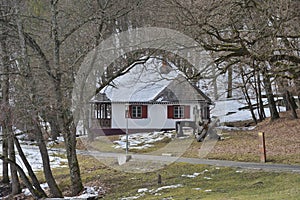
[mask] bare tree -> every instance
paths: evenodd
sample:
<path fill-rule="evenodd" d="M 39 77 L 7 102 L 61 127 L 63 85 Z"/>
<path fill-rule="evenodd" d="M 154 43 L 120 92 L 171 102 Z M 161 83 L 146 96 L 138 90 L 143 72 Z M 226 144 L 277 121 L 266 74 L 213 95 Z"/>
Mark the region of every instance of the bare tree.
<path fill-rule="evenodd" d="M 259 70 L 256 66 L 256 71 L 263 75 L 266 92 L 269 102 L 271 114 L 271 118 L 275 119 L 279 117 L 274 100 L 270 79 L 275 75 L 283 74 L 290 71 L 294 71 L 300 62 L 299 53 L 299 23 L 295 23 L 299 18 L 299 12 L 296 11 L 299 7 L 299 1 L 285 1 L 281 0 L 271 1 L 248 1 L 244 0 L 232 1 L 228 0 L 222 1 L 196 1 L 186 2 L 179 0 L 166 0 L 167 4 L 176 11 L 176 17 L 178 20 L 177 27 L 185 27 L 185 33 L 196 39 L 206 50 L 214 52 L 217 56 L 214 62 L 226 64 L 219 70 L 226 71 L 236 63 L 240 63 L 245 59 L 250 58 L 256 62 L 264 63 L 264 65 L 259 65 Z"/>
<path fill-rule="evenodd" d="M 6 50 L 5 39 L 5 35 L 4 37 L 2 32 L 0 38 L 0 45 L 1 65 L 1 72 L 5 71 L 4 70 L 4 66 L 8 64 L 8 59 Z M 8 136 L 7 131 L 2 131 L 2 144 L 3 156 L 8 158 Z M 9 183 L 8 164 L 6 161 L 3 161 L 3 172 L 2 182 L 5 183 Z M 5 94 L 8 92 L 6 87 L 3 88 L 3 83 L 1 82 L 2 91 L 1 102 L 1 110 L 5 110 L 8 109 L 4 106 L 6 105 L 4 97 L 8 95 Z M 6 118 L 4 115 L 5 112 L 2 112 L 1 115 L 1 125 L 3 130 L 4 124 L 4 119 Z M 7 80 L 3 79 L 3 82 Z M 5 73 L 1 73 L 2 75 Z"/>
<path fill-rule="evenodd" d="M 4 146 L 3 144 L 5 156 L 6 154 L 6 157 L 8 152 L 8 158 L 14 162 L 15 162 L 14 136 L 13 129 L 12 117 L 10 101 L 10 91 L 11 87 L 10 82 L 11 63 L 10 63 L 7 45 L 8 40 L 6 35 L 2 34 L 0 38 L 0 45 L 2 57 L 3 76 L 4 76 L 3 80 L 2 89 L 2 107 L 4 111 L 5 109 L 4 115 L 2 121 L 2 126 L 4 138 Z M 11 176 L 12 186 L 12 193 L 13 195 L 18 194 L 21 192 L 17 171 L 14 165 L 10 165 Z M 5 167 L 4 172 L 5 176 L 4 178 L 4 182 L 7 182 L 7 167 L 6 163 L 4 163 Z"/>

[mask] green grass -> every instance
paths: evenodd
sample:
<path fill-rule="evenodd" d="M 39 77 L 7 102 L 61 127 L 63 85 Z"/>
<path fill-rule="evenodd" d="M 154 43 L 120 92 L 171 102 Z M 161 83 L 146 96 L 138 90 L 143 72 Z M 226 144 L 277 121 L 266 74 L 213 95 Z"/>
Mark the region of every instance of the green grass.
<path fill-rule="evenodd" d="M 96 158 L 92 157 L 78 155 L 81 167 L 82 179 L 85 185 L 94 185 L 99 183 L 108 190 L 103 199 L 119 199 L 126 197 L 140 196 L 139 199 L 183 199 L 232 200 L 245 200 L 249 199 L 262 200 L 268 199 L 272 200 L 281 199 L 299 199 L 300 193 L 300 174 L 267 172 L 250 170 L 244 170 L 232 168 L 208 166 L 204 165 L 196 165 L 184 163 L 175 163 L 165 166 L 154 172 L 136 173 L 126 173 L 122 171 L 122 166 L 118 166 L 116 159 L 105 159 L 106 166 Z M 226 140 L 218 142 L 215 147 L 220 147 L 221 150 L 209 153 L 206 158 L 241 161 L 250 161 L 259 162 L 259 156 L 257 153 L 257 144 L 253 143 L 247 146 L 245 142 L 252 141 L 257 142 L 253 135 L 245 133 L 228 133 Z M 183 156 L 198 158 L 202 143 L 192 140 L 180 140 L 176 138 L 171 141 L 165 140 L 156 143 L 154 147 L 146 150 L 140 151 L 135 150 L 136 153 L 150 153 L 156 155 L 160 155 L 163 153 L 171 153 L 175 156 L 180 155 L 181 151 L 180 145 L 186 145 L 187 148 Z M 70 181 L 68 175 L 68 168 L 53 169 L 55 177 L 61 189 L 68 195 Z M 267 154 L 268 162 L 281 163 L 297 164 L 300 156 L 292 154 L 275 156 Z M 107 141 L 101 140 L 96 140 L 91 143 L 89 147 L 103 151 L 117 151 L 112 148 L 112 141 L 118 138 L 107 138 Z M 154 193 L 154 191 L 163 186 L 175 185 L 182 184 L 182 186 L 174 189 L 164 189 Z M 194 178 L 181 177 L 184 174 L 192 174 L 197 172 L 202 174 Z M 144 162 L 140 164 L 145 168 L 149 168 L 153 167 L 153 163 Z M 131 167 L 141 167 L 130 161 L 124 165 Z M 157 184 L 157 177 L 159 173 L 162 177 L 162 185 Z M 140 193 L 136 192 L 141 188 L 147 188 L 149 192 Z M 242 152 L 232 151 L 223 151 L 231 147 Z M 239 146 L 248 147 L 248 149 L 242 148 Z M 255 152 L 250 150 L 255 148 Z M 111 169 L 109 166 L 115 166 Z M 207 168 L 208 172 L 204 172 Z"/>
<path fill-rule="evenodd" d="M 78 155 L 81 170 L 82 180 L 85 185 L 99 186 L 104 187 L 107 191 L 102 199 L 120 199 L 124 197 L 129 197 L 143 195 L 139 199 L 148 200 L 173 198 L 174 199 L 183 199 L 232 200 L 245 200 L 249 199 L 262 200 L 268 199 L 277 200 L 285 199 L 294 200 L 299 199 L 300 193 L 300 174 L 286 173 L 266 172 L 254 170 L 248 170 L 224 167 L 220 167 L 182 163 L 173 163 L 153 172 L 137 173 L 126 173 L 106 165 L 94 157 Z M 69 175 L 69 168 L 57 168 L 53 169 L 53 173 L 58 184 L 66 196 L 70 193 L 69 188 L 70 182 Z M 157 192 L 154 191 L 163 186 L 177 185 L 180 184 L 183 186 L 172 189 L 164 189 Z M 201 173 L 194 178 L 183 177 L 182 174 L 190 175 L 196 173 Z M 46 182 L 43 175 L 40 171 L 37 176 L 41 182 Z M 149 192 L 140 193 L 136 192 L 141 188 L 147 188 Z M 157 183 L 158 173 L 162 178 L 162 185 Z M 112 163 L 116 163 L 116 159 L 112 161 Z M 134 161 L 128 161 L 129 164 Z"/>
<path fill-rule="evenodd" d="M 103 164 L 98 160 L 92 157 L 83 156 L 79 156 L 83 182 L 86 184 L 100 181 L 108 190 L 103 199 L 120 199 L 124 197 L 130 197 L 144 194 L 138 199 L 161 199 L 171 197 L 174 199 L 209 199 L 213 200 L 218 199 L 239 199 L 243 200 L 252 199 L 260 200 L 271 199 L 299 199 L 300 193 L 300 174 L 253 171 L 239 169 L 182 163 L 175 163 L 168 165 L 164 168 L 154 172 L 138 173 L 127 173 L 113 169 Z M 67 178 L 62 175 L 68 171 L 62 172 L 62 170 L 54 171 L 55 175 L 59 180 L 59 185 L 66 190 L 68 181 L 60 180 Z M 174 189 L 165 189 L 155 193 L 154 191 L 163 186 L 175 185 L 182 184 L 182 186 Z M 200 173 L 200 175 L 194 178 L 183 177 L 182 174 L 193 174 Z M 154 192 L 137 193 L 139 188 L 146 188 Z M 162 183 L 160 186 L 157 182 L 158 173 L 162 178 Z"/>

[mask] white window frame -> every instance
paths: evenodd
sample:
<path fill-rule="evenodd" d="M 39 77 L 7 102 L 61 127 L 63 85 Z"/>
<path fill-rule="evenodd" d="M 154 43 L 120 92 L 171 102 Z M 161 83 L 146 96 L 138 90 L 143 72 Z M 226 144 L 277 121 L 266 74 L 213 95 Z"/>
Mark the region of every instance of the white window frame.
<path fill-rule="evenodd" d="M 132 105 L 131 112 L 131 117 L 134 118 L 142 118 L 142 106 L 140 105 Z"/>
<path fill-rule="evenodd" d="M 174 119 L 182 119 L 184 118 L 185 110 L 184 106 L 174 106 L 173 109 L 174 107 L 173 114 Z"/>

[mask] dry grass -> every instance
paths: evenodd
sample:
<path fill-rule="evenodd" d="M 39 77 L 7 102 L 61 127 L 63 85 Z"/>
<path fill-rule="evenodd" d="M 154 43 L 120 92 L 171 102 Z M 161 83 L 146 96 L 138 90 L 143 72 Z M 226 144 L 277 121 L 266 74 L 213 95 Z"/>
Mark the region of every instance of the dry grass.
<path fill-rule="evenodd" d="M 222 159 L 226 159 L 242 161 L 259 161 L 259 147 L 258 132 L 264 132 L 265 134 L 267 157 L 267 161 L 272 162 L 290 164 L 300 164 L 300 119 L 292 119 L 291 114 L 286 112 L 281 114 L 281 118 L 276 120 L 272 121 L 268 119 L 261 123 L 257 125 L 255 129 L 251 131 L 232 131 L 223 133 L 226 139 L 222 141 L 218 142 L 214 148 L 206 158 Z M 300 115 L 300 111 L 298 111 L 299 117 Z"/>

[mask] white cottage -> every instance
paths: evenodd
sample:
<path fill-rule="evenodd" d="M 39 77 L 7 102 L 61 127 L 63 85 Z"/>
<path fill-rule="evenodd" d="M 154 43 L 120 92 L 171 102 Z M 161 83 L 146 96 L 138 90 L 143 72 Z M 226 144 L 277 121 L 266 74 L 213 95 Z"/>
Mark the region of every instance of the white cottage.
<path fill-rule="evenodd" d="M 150 59 L 144 64 L 137 65 L 124 75 L 115 79 L 112 84 L 102 89 L 91 101 L 91 107 L 92 111 L 90 127 L 93 132 L 97 134 L 120 134 L 125 133 L 126 129 L 130 133 L 142 132 L 158 130 L 171 130 L 175 129 L 175 123 L 179 121 L 201 121 L 210 119 L 209 106 L 212 103 L 210 98 L 205 95 L 200 89 L 190 83 L 177 69 L 173 64 L 162 62 L 158 59 Z"/>

